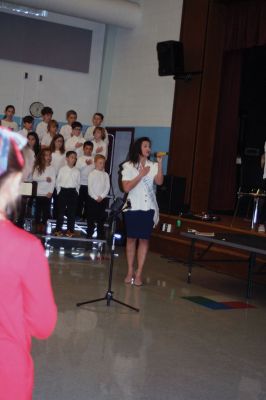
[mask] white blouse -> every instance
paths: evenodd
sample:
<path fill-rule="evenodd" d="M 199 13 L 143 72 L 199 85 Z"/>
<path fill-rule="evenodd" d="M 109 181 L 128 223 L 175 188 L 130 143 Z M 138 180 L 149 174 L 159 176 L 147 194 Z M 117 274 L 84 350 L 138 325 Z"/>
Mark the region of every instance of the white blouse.
<path fill-rule="evenodd" d="M 22 152 L 24 157 L 24 165 L 22 173 L 22 182 L 31 182 L 32 180 L 33 169 L 35 160 L 35 154 L 33 150 L 27 145 L 23 148 Z"/>
<path fill-rule="evenodd" d="M 66 152 L 69 151 L 74 151 L 77 153 L 77 157 L 80 157 L 83 153 L 83 146 L 81 146 L 77 148 L 74 146 L 78 143 L 84 144 L 85 140 L 81 135 L 77 136 L 73 136 L 68 139 L 65 143 L 65 146 Z"/>
<path fill-rule="evenodd" d="M 154 204 L 149 194 L 147 186 L 143 181 L 143 177 L 140 182 L 132 189 L 129 191 L 127 199 L 130 200 L 131 206 L 132 211 L 136 210 L 140 210 L 147 211 L 151 209 L 155 209 Z M 139 168 L 130 162 L 126 162 L 123 164 L 122 175 L 122 181 L 130 181 L 139 175 Z M 154 181 L 154 179 L 158 172 L 158 163 L 147 160 L 145 166 L 150 166 L 150 170 L 146 177 L 150 180 L 151 186 Z"/>
<path fill-rule="evenodd" d="M 18 126 L 16 122 L 14 121 L 1 120 L 1 126 L 5 127 L 13 131 L 17 131 L 16 132 L 18 131 Z"/>
<path fill-rule="evenodd" d="M 57 176 L 60 168 L 66 164 L 66 160 L 65 153 L 62 154 L 60 151 L 56 150 L 56 151 L 51 153 L 52 159 L 51 164 L 54 168 Z"/>
<path fill-rule="evenodd" d="M 63 188 L 72 188 L 76 189 L 77 192 L 79 192 L 80 182 L 80 174 L 79 170 L 75 167 L 70 168 L 68 165 L 64 165 L 66 166 L 61 167 L 58 174 L 56 181 L 56 187 L 58 195 L 62 187 Z"/>
<path fill-rule="evenodd" d="M 44 146 L 49 147 L 51 143 L 53 138 L 50 134 L 49 132 L 48 132 L 44 134 L 41 141 L 41 145 Z"/>
<path fill-rule="evenodd" d="M 80 184 L 83 185 L 87 186 L 88 184 L 88 177 L 89 173 L 91 173 L 94 168 L 94 165 L 93 158 L 94 157 L 82 155 L 84 156 L 79 157 L 76 164 L 76 168 L 78 168 L 80 172 Z M 92 163 L 88 165 L 86 161 L 91 159 Z"/>
<path fill-rule="evenodd" d="M 110 188 L 110 181 L 109 176 L 105 171 L 101 171 L 94 169 L 88 176 L 88 193 L 95 201 L 99 197 L 104 198 L 108 195 Z"/>
<path fill-rule="evenodd" d="M 48 193 L 53 193 L 55 185 L 55 172 L 54 168 L 50 165 L 51 166 L 46 167 L 43 173 L 39 174 L 39 173 L 35 167 L 35 169 L 33 173 L 33 181 L 35 181 L 38 183 L 37 188 L 37 196 L 47 196 Z M 47 182 L 47 177 L 51 177 L 51 182 Z"/>
<path fill-rule="evenodd" d="M 36 127 L 36 132 L 39 138 L 40 142 L 41 142 L 43 137 L 47 132 L 48 123 L 47 123 L 43 121 L 41 121 Z"/>
<path fill-rule="evenodd" d="M 71 136 L 72 131 L 72 127 L 68 124 L 66 124 L 62 126 L 60 130 L 60 134 L 63 136 L 65 141 L 69 139 Z"/>
<path fill-rule="evenodd" d="M 101 140 L 98 142 L 97 142 L 94 140 L 92 140 L 93 146 L 93 150 L 92 154 L 94 158 L 97 154 L 100 154 L 104 156 L 107 160 L 107 143 L 105 141 Z M 102 147 L 102 151 L 101 152 L 97 152 L 95 151 L 99 148 Z"/>

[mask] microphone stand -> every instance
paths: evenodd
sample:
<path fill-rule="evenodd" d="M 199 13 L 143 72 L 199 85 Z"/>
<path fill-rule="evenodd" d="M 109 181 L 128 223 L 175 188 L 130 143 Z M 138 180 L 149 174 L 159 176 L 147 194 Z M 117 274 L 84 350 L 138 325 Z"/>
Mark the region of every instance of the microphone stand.
<path fill-rule="evenodd" d="M 94 303 L 106 300 L 106 305 L 110 307 L 111 301 L 112 301 L 133 310 L 137 312 L 141 311 L 140 310 L 115 298 L 114 299 L 112 288 L 113 267 L 115 254 L 115 249 L 116 233 L 115 235 L 116 227 L 116 221 L 117 217 L 122 211 L 126 209 L 131 208 L 131 206 L 128 206 L 118 211 L 112 213 L 114 214 L 110 216 L 111 221 L 110 238 L 111 249 L 110 254 L 111 255 L 110 259 L 109 268 L 108 287 L 106 293 L 103 297 L 82 302 L 76 303 L 77 307 L 79 307 L 83 305 L 88 304 Z"/>

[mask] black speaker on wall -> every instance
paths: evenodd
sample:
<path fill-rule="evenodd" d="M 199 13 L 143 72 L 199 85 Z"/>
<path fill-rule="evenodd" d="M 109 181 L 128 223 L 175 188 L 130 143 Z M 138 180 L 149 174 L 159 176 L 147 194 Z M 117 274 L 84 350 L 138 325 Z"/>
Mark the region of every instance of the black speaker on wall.
<path fill-rule="evenodd" d="M 166 41 L 157 43 L 157 50 L 159 66 L 159 76 L 168 76 L 182 74 L 184 73 L 184 62 L 183 45 L 181 42 L 170 40 L 172 41 Z"/>
<path fill-rule="evenodd" d="M 157 191 L 156 195 L 159 208 L 160 212 L 169 214 L 178 215 L 182 211 L 184 211 L 184 203 L 186 184 L 186 179 L 182 177 L 179 177 L 171 175 L 164 176 L 164 181 L 162 185 L 157 187 Z"/>

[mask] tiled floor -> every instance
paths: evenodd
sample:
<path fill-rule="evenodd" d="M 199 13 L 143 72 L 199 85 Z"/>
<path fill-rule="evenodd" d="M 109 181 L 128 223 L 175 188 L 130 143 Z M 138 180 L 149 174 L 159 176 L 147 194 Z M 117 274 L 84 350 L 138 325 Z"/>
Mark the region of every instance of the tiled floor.
<path fill-rule="evenodd" d="M 244 301 L 245 282 L 200 268 L 193 270 L 193 281 L 191 285 L 186 284 L 186 269 L 182 264 L 171 263 L 155 254 L 149 254 L 145 270 L 146 286 L 139 288 L 123 284 L 126 266 L 123 248 L 119 248 L 120 255 L 115 261 L 113 287 L 115 296 L 119 299 L 140 308 L 140 314 L 113 303 L 110 308 L 103 302 L 78 308 L 75 303 L 104 295 L 107 287 L 107 262 L 94 262 L 56 254 L 50 255 L 50 261 L 53 285 L 59 312 L 57 326 L 53 336 L 46 341 L 33 341 L 33 356 L 35 364 L 35 387 L 34 400 L 145 400 L 266 400 L 266 296 L 265 287 L 255 287 L 252 303 L 258 308 L 225 310 L 212 310 L 182 298 L 186 296 L 204 296 L 216 301 Z"/>

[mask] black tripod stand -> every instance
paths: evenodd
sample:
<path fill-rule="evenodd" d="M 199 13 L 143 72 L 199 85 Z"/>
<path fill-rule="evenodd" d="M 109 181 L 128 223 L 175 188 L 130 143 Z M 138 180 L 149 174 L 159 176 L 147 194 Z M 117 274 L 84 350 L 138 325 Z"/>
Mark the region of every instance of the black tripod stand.
<path fill-rule="evenodd" d="M 107 291 L 104 297 L 83 302 L 78 303 L 76 304 L 78 307 L 83 305 L 102 301 L 106 300 L 107 304 L 107 306 L 110 306 L 111 301 L 113 301 L 124 306 L 137 312 L 141 311 L 139 309 L 134 307 L 114 298 L 113 296 L 112 285 L 113 268 L 115 253 L 115 247 L 116 233 L 115 235 L 116 227 L 116 222 L 117 216 L 122 212 L 121 208 L 119 211 L 113 212 L 113 213 L 110 218 L 111 221 L 110 226 L 111 226 L 110 233 L 110 241 L 109 241 L 111 248 L 111 254 L 109 266 L 109 270 L 108 287 Z"/>

